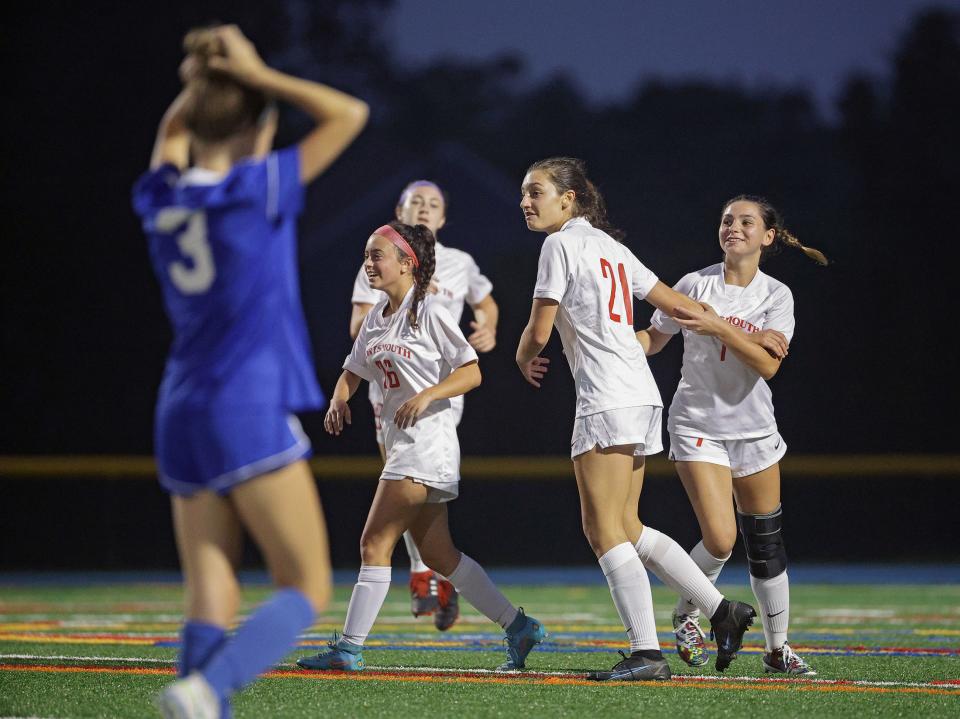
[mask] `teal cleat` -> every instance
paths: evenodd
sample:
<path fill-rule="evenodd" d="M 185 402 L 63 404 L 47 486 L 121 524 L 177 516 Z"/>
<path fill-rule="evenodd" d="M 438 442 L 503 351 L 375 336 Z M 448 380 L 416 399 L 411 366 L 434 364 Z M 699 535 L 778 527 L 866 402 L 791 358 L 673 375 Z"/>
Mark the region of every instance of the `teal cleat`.
<path fill-rule="evenodd" d="M 532 649 L 546 638 L 547 632 L 543 625 L 535 618 L 526 616 L 523 608 L 521 606 L 517 619 L 524 619 L 524 623 L 519 630 L 512 632 L 508 629 L 505 639 L 508 660 L 498 667 L 498 671 L 509 671 L 523 669 L 525 665 L 525 660 Z"/>
<path fill-rule="evenodd" d="M 338 633 L 334 633 L 333 639 L 328 642 L 328 650 L 315 655 L 301 658 L 296 661 L 297 665 L 305 669 L 323 671 L 362 671 L 365 667 L 365 662 L 362 656 L 362 646 L 353 644 L 343 639 Z"/>

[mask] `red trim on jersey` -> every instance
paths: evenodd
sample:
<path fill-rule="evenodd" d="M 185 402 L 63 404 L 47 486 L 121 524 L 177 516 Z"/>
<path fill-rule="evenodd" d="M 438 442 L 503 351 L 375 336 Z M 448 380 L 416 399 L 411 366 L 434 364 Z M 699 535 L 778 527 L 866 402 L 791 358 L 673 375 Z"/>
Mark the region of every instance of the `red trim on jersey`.
<path fill-rule="evenodd" d="M 696 443 L 696 447 L 701 447 L 703 443 L 703 438 L 701 437 L 699 438 L 698 438 Z"/>

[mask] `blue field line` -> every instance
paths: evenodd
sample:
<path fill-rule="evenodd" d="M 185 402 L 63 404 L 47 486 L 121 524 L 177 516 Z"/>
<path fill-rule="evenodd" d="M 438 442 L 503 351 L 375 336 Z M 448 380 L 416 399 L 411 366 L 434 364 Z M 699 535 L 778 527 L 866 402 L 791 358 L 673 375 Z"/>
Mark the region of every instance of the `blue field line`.
<path fill-rule="evenodd" d="M 853 563 L 847 564 L 791 563 L 789 570 L 791 584 L 882 585 L 945 585 L 960 584 L 960 563 L 914 564 Z M 133 583 L 179 583 L 182 575 L 176 571 L 54 571 L 50 572 L 0 571 L 0 586 L 96 586 Z M 588 585 L 606 586 L 606 580 L 597 565 L 568 567 L 487 567 L 488 574 L 497 584 L 541 586 Z M 724 568 L 720 584 L 747 584 L 750 578 L 745 564 L 730 564 Z M 255 585 L 268 585 L 271 581 L 265 571 L 245 570 L 240 573 L 241 583 Z M 337 585 L 350 586 L 356 581 L 358 567 L 334 570 L 334 581 Z M 394 584 L 407 583 L 409 576 L 407 569 L 396 568 L 393 573 Z M 659 585 L 659 581 L 651 575 L 651 583 Z"/>

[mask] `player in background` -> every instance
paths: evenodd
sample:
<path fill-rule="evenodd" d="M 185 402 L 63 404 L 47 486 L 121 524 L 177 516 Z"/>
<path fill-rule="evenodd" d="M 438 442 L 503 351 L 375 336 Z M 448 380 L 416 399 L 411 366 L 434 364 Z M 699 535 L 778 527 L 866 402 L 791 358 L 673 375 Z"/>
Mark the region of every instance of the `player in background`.
<path fill-rule="evenodd" d="M 618 239 L 622 234 L 608 223 L 603 197 L 586 176 L 583 162 L 559 156 L 531 164 L 522 184 L 520 205 L 530 230 L 547 233 L 540 256 L 531 316 L 519 343 L 516 360 L 526 380 L 538 388 L 550 361 L 539 356 L 556 325 L 574 378 L 577 402 L 571 449 L 581 504 L 583 529 L 608 582 L 613 600 L 629 636 L 631 653 L 609 671 L 591 673 L 596 680 L 668 679 L 671 671 L 661 653 L 655 625 L 650 587 L 645 566 L 708 614 L 718 643 L 717 671 L 723 671 L 733 659 L 756 612 L 748 604 L 726 600 L 674 540 L 641 522 L 637 515 L 645 457 L 661 451 L 661 398 L 633 328 L 633 296 L 669 313 L 686 306 L 693 315 L 703 310 L 693 301 L 663 284 Z"/>
<path fill-rule="evenodd" d="M 445 307 L 428 289 L 435 269 L 435 239 L 428 227 L 395 222 L 378 228 L 368 239 L 364 254 L 364 268 L 372 287 L 382 292 L 383 297 L 366 316 L 335 388 L 325 420 L 326 431 L 337 436 L 352 420 L 348 403 L 363 379 L 383 387 L 382 427 L 386 460 L 360 542 L 362 566 L 348 608 L 342 636 L 334 636 L 327 651 L 297 661 L 307 669 L 356 671 L 363 670 L 362 648 L 390 588 L 392 551 L 405 531 L 410 532 L 428 566 L 448 578 L 474 607 L 506 630 L 508 660 L 500 669 L 523 669 L 527 654 L 546 634 L 542 624 L 511 604 L 475 561 L 455 548 L 449 532 L 447 502 L 458 497 L 460 454 L 452 399 L 480 385 L 481 377 L 476 354 Z"/>
<path fill-rule="evenodd" d="M 236 26 L 223 26 L 189 32 L 184 43 L 187 56 L 180 69 L 185 86 L 162 118 L 148 172 L 135 184 L 133 202 L 148 238 L 151 258 L 174 334 L 156 406 L 155 446 L 161 486 L 172 495 L 173 522 L 185 581 L 186 608 L 176 680 L 162 691 L 157 703 L 166 717 L 228 717 L 231 695 L 281 659 L 330 600 L 331 576 L 326 530 L 315 484 L 306 461 L 311 447 L 293 412 L 320 409 L 324 400 L 316 380 L 299 291 L 296 257 L 296 219 L 303 206 L 304 188 L 341 154 L 363 127 L 369 111 L 365 103 L 326 86 L 285 75 L 268 67 Z M 259 547 L 279 589 L 228 637 L 227 630 L 236 620 L 240 597 L 235 569 L 241 556 L 243 530 L 248 530 Z M 277 125 L 271 98 L 287 101 L 310 115 L 317 125 L 298 145 L 268 154 Z"/>
<path fill-rule="evenodd" d="M 475 317 L 470 324 L 473 331 L 467 338 L 477 352 L 488 352 L 495 347 L 498 307 L 492 296 L 492 283 L 480 271 L 472 257 L 464 251 L 443 245 L 437 240 L 436 245 L 436 270 L 429 290 L 459 325 L 465 304 L 470 305 Z M 404 532 L 404 541 L 411 561 L 410 576 L 411 610 L 415 617 L 433 614 L 435 627 L 443 632 L 453 626 L 459 615 L 458 594 L 451 582 L 427 568 L 409 532 Z M 403 190 L 395 208 L 395 216 L 398 221 L 411 225 L 422 224 L 428 227 L 435 237 L 446 221 L 447 197 L 440 187 L 427 180 L 411 181 Z M 365 316 L 382 297 L 382 293 L 372 287 L 362 266 L 353 285 L 350 339 L 356 339 Z M 371 382 L 367 391 L 375 416 L 377 442 L 381 457 L 385 459 L 384 443 L 380 422 L 383 394 L 379 384 Z M 457 426 L 462 416 L 464 401 L 463 395 L 451 399 Z"/>
<path fill-rule="evenodd" d="M 793 297 L 788 287 L 758 269 L 763 257 L 785 245 L 798 249 L 824 266 L 828 262 L 821 252 L 804 246 L 784 227 L 781 216 L 772 205 L 761 197 L 741 195 L 724 204 L 718 233 L 724 261 L 684 276 L 674 288 L 698 301 L 705 311 L 678 310 L 673 319 L 658 309 L 651 319 L 651 328 L 636 334 L 648 356 L 660 351 L 675 334 L 682 331 L 684 342 L 682 376 L 669 411 L 670 454 L 698 519 L 703 539 L 689 554 L 714 583 L 730 555 L 740 529 L 748 558 L 751 585 L 760 606 L 766 647 L 763 663 L 766 672 L 808 675 L 816 673 L 788 644 L 789 596 L 786 553 L 783 544 L 779 462 L 788 447 L 778 432 L 768 381 L 778 372 L 794 330 Z M 707 661 L 697 609 L 682 592 L 673 617 L 678 653 L 692 667 Z"/>

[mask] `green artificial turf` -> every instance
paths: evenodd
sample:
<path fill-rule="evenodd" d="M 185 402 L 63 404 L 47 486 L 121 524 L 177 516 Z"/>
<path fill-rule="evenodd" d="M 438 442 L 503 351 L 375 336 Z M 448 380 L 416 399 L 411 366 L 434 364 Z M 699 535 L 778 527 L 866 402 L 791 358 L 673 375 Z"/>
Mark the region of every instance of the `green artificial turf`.
<path fill-rule="evenodd" d="M 762 635 L 758 625 L 746 635 L 743 651 L 725 675 L 716 675 L 711 664 L 696 670 L 685 666 L 672 651 L 666 653 L 676 680 L 662 684 L 560 684 L 581 678 L 575 673 L 611 666 L 627 643 L 605 586 L 584 587 L 503 586 L 506 595 L 545 623 L 552 636 L 527 659 L 530 672 L 563 672 L 563 676 L 470 674 L 462 677 L 448 671 L 491 669 L 503 659 L 500 630 L 465 605 L 461 621 L 448 634 L 434 631 L 429 618 L 410 618 L 404 587 L 393 587 L 364 653 L 370 669 L 360 677 L 295 672 L 294 658 L 319 650 L 342 622 L 351 587 L 338 587 L 332 607 L 280 666 L 281 674 L 262 679 L 234 698 L 235 717 L 483 717 L 525 715 L 532 717 L 712 717 L 960 716 L 960 586 L 795 585 L 792 590 L 791 645 L 818 670 L 817 682 L 788 679 L 771 682 L 761 667 Z M 153 717 L 152 698 L 172 677 L 182 592 L 174 585 L 126 584 L 90 587 L 0 586 L 0 717 Z M 673 601 L 669 591 L 658 586 L 654 592 L 663 649 L 672 650 L 669 617 Z M 245 592 L 245 611 L 266 595 L 268 589 L 258 587 Z M 751 600 L 748 587 L 721 587 L 732 598 Z M 419 670 L 412 676 L 399 668 Z"/>

